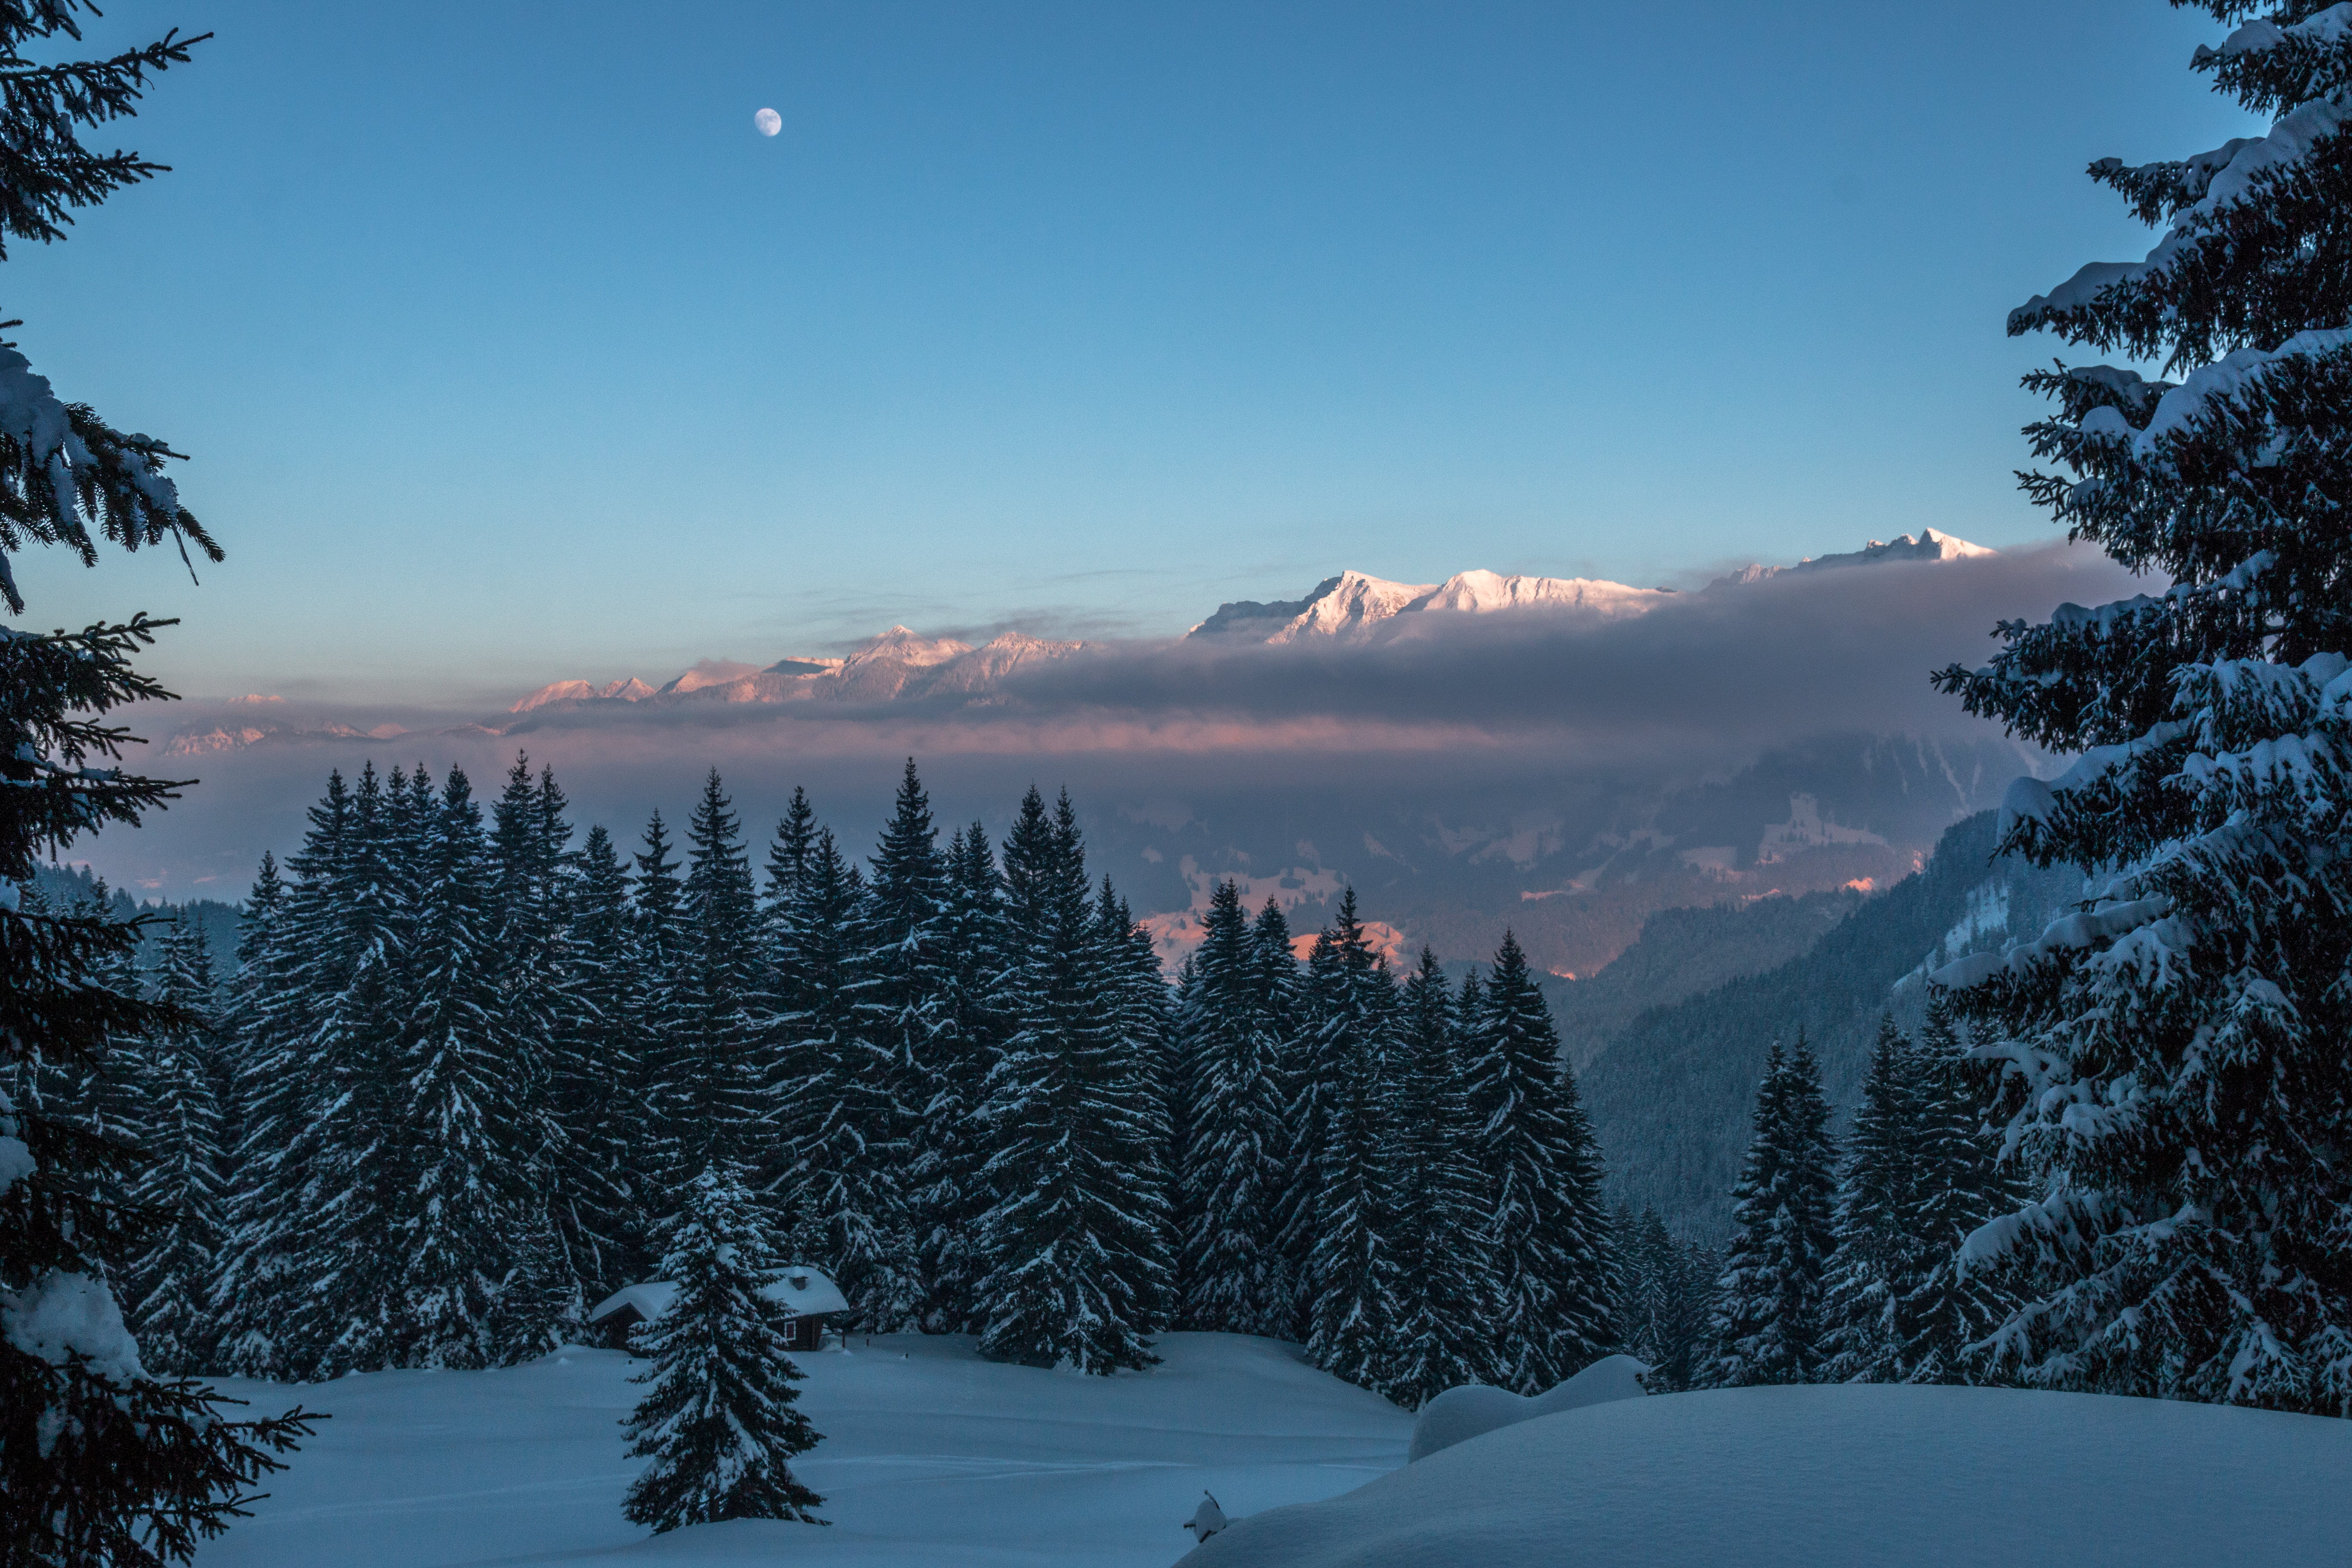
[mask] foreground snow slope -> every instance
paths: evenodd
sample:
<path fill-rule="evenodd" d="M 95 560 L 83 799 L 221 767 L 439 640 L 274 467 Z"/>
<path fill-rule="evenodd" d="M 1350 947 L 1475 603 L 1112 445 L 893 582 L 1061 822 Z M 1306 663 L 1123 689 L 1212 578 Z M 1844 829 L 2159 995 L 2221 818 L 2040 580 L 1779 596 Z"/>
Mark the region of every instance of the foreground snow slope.
<path fill-rule="evenodd" d="M 1473 1437 L 1345 1495 L 1242 1520 L 1185 1560 L 1186 1568 L 1507 1568 L 1574 1563 L 1580 1568 L 1817 1568 L 1826 1565 L 2053 1564 L 2054 1568 L 2204 1568 L 2230 1563 L 2284 1568 L 2352 1563 L 2352 1421 L 2115 1397 L 1951 1388 L 1838 1386 L 1745 1389 L 1625 1400 L 1542 1416 Z"/>
<path fill-rule="evenodd" d="M 1192 1545 L 1181 1528 L 1207 1487 L 1236 1515 L 1338 1494 L 1402 1464 L 1412 1418 L 1390 1403 L 1302 1365 L 1291 1346 L 1236 1336 L 1173 1334 L 1159 1342 L 1164 1363 L 1148 1373 L 1100 1379 L 981 1362 L 967 1337 L 886 1336 L 803 1357 L 802 1403 L 827 1440 L 795 1467 L 825 1499 L 830 1529 L 750 1521 L 650 1536 L 621 1517 L 622 1494 L 642 1463 L 626 1457 L 618 1422 L 640 1393 L 626 1381 L 635 1364 L 616 1352 L 576 1350 L 519 1368 L 489 1373 L 386 1373 L 297 1389 L 226 1381 L 223 1389 L 274 1411 L 299 1401 L 332 1414 L 248 1519 L 198 1553 L 198 1568 L 410 1568 L 526 1561 L 536 1565 L 795 1562 L 896 1568 L 1012 1564 L 1164 1568 Z"/>

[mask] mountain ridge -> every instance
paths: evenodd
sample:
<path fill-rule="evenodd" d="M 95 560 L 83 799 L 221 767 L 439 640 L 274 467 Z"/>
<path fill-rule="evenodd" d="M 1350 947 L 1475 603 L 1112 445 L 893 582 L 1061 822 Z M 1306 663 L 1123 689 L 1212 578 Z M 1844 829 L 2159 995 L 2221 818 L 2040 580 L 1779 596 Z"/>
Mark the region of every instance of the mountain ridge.
<path fill-rule="evenodd" d="M 782 703 L 819 699 L 886 702 L 937 694 L 978 695 L 1021 666 L 1064 658 L 1091 645 L 1008 631 L 978 647 L 951 638 L 930 638 L 896 624 L 838 658 L 791 654 L 763 668 L 738 661 L 706 660 L 656 689 L 635 677 L 598 686 L 578 678 L 552 682 L 521 698 L 508 711 L 517 715 L 617 702 L 704 700 L 735 703 Z M 1324 641 L 1344 647 L 1412 639 L 1451 616 L 1542 612 L 1606 622 L 1643 615 L 1680 596 L 1670 587 L 1640 588 L 1603 579 L 1558 578 L 1469 569 L 1436 584 L 1401 584 L 1349 568 L 1321 582 L 1298 601 L 1228 601 L 1176 640 L 1213 646 L 1286 646 Z M 1888 542 L 1870 540 L 1861 551 L 1806 558 L 1789 567 L 1752 565 L 1710 582 L 1701 593 L 1734 589 L 1780 575 L 1898 562 L 1948 561 L 1993 555 L 1995 552 L 1928 528 Z"/>

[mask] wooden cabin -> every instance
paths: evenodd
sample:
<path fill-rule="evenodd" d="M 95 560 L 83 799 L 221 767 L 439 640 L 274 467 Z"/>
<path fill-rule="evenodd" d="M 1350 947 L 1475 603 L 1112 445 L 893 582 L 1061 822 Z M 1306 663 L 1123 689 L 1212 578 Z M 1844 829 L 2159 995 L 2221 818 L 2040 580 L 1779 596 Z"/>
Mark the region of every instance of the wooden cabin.
<path fill-rule="evenodd" d="M 778 1279 L 762 1292 L 767 1299 L 786 1308 L 792 1314 L 785 1327 L 785 1346 L 790 1351 L 811 1352 L 821 1348 L 826 1320 L 847 1310 L 846 1300 L 832 1278 L 810 1266 L 794 1264 L 782 1270 Z M 588 1315 L 588 1325 L 614 1348 L 626 1348 L 628 1336 L 636 1324 L 659 1318 L 670 1307 L 678 1288 L 673 1282 L 657 1280 L 626 1286 L 598 1303 Z"/>

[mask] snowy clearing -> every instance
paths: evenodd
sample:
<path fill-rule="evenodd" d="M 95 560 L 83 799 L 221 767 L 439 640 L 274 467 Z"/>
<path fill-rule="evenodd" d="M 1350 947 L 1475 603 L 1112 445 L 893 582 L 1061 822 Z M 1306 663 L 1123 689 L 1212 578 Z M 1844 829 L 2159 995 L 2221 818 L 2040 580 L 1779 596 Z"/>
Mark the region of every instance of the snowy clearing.
<path fill-rule="evenodd" d="M 2203 1568 L 2239 1562 L 2281 1568 L 2352 1563 L 2352 1421 L 2122 1397 L 1944 1387 L 1843 1385 L 1748 1388 L 1618 1401 L 1538 1417 L 1465 1440 L 1344 1496 L 1238 1521 L 1185 1561 L 1185 1568 L 1503 1568 L 1572 1562 L 1582 1568 L 1817 1568 L 1826 1565 L 2065 1564 L 2065 1568 Z"/>
<path fill-rule="evenodd" d="M 622 1518 L 621 1497 L 642 1463 L 626 1457 L 619 1421 L 642 1393 L 626 1380 L 636 1363 L 616 1352 L 576 1349 L 514 1369 L 478 1373 L 391 1372 L 298 1388 L 224 1379 L 220 1387 L 270 1412 L 299 1401 L 333 1415 L 271 1486 L 272 1496 L 198 1555 L 201 1568 L 310 1568 L 320 1563 L 415 1568 L 499 1563 L 639 1564 L 792 1561 L 883 1568 L 1013 1564 L 1166 1568 L 1192 1545 L 1182 1528 L 1208 1488 L 1234 1516 L 1342 1493 L 1403 1464 L 1413 1418 L 1392 1404 L 1302 1364 L 1292 1346 L 1237 1336 L 1176 1333 L 1157 1340 L 1163 1364 L 1147 1373 L 1090 1378 L 981 1361 L 968 1337 L 881 1336 L 802 1357 L 801 1406 L 827 1438 L 793 1470 L 824 1496 L 829 1529 L 756 1521 L 692 1528 L 654 1539 Z"/>

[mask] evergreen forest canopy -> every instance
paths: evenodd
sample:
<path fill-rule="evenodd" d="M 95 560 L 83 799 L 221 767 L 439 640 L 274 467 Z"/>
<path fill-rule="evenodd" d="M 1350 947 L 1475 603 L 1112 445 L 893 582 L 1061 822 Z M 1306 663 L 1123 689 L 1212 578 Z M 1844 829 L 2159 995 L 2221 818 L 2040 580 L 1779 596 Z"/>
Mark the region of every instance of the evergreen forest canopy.
<path fill-rule="evenodd" d="M 306 1382 L 383 1366 L 486 1366 L 539 1354 L 579 1331 L 597 1298 L 651 1271 L 650 1238 L 705 1173 L 740 1172 L 776 1251 L 835 1274 L 862 1330 L 974 1332 L 988 1354 L 1101 1373 L 1150 1363 L 1150 1334 L 1174 1326 L 1302 1338 L 1317 1364 L 1411 1403 L 1474 1378 L 1538 1392 L 1609 1348 L 1613 1276 L 1599 1159 L 1533 975 L 1514 942 L 1456 992 L 1429 957 L 1400 985 L 1368 942 L 1349 894 L 1301 964 L 1278 905 L 1249 917 L 1231 883 L 1218 889 L 1204 945 L 1172 988 L 1116 889 L 1090 881 L 1072 804 L 1027 795 L 1000 850 L 976 824 L 940 839 L 911 762 L 874 856 L 856 867 L 797 791 L 758 876 L 721 782 L 712 773 L 678 843 L 657 813 L 625 861 L 601 826 L 576 845 L 556 779 L 519 760 L 486 812 L 462 773 L 334 776 L 284 871 L 267 857 L 247 905 L 235 974 L 215 984 L 194 926 L 178 927 L 149 986 L 193 1024 L 131 1048 L 106 1072 L 30 1087 L 60 1103 L 91 1105 L 147 1144 L 182 1223 L 127 1270 L 132 1322 L 178 1365 Z"/>

